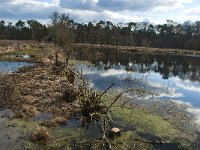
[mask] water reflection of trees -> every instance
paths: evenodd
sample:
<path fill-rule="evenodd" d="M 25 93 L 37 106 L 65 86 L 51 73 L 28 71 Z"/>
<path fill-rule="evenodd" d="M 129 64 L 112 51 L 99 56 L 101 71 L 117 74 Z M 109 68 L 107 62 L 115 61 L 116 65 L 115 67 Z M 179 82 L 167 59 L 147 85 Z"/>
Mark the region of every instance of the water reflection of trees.
<path fill-rule="evenodd" d="M 117 54 L 115 49 L 111 50 L 112 49 L 92 49 L 86 48 L 88 49 L 80 49 L 75 51 L 76 57 L 81 60 L 88 60 L 94 64 L 99 64 L 99 62 L 102 62 L 103 64 L 107 64 L 105 69 L 108 69 L 113 67 L 113 65 L 123 65 L 127 71 L 137 71 L 143 73 L 150 71 L 156 72 L 161 74 L 162 75 L 164 79 L 168 79 L 169 77 L 176 76 L 180 77 L 182 79 L 188 79 L 192 81 L 200 81 L 200 58 L 198 57 L 181 56 L 171 55 L 157 55 L 141 54 L 130 52 L 117 52 Z"/>

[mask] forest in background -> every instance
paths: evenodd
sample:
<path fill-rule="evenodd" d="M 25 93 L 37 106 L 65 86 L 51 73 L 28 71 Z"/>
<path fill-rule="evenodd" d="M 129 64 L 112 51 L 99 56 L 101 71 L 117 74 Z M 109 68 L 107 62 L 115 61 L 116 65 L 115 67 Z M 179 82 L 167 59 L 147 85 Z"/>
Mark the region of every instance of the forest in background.
<path fill-rule="evenodd" d="M 74 43 L 85 43 L 106 45 L 121 46 L 139 46 L 161 48 L 168 48 L 185 49 L 200 50 L 200 21 L 193 22 L 187 21 L 182 24 L 175 24 L 171 23 L 161 24 L 152 24 L 148 22 L 137 22 L 121 23 L 115 24 L 109 21 L 104 21 L 84 23 L 78 23 L 71 19 L 70 19 L 69 15 L 61 14 L 61 19 L 66 26 L 66 27 L 70 32 L 71 39 L 73 39 Z M 25 22 L 20 20 L 14 24 L 11 22 L 6 22 L 2 19 L 0 22 L 0 40 L 27 40 L 46 41 L 50 42 L 53 41 L 52 24 L 45 25 L 35 20 L 28 20 Z M 56 11 L 55 13 L 52 15 L 56 15 Z"/>

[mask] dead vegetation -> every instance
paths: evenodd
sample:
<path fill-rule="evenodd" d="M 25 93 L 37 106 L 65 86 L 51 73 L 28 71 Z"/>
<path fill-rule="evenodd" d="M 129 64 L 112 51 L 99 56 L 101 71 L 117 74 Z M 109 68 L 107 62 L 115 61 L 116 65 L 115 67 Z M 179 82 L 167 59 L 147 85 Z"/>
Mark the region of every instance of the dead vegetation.
<path fill-rule="evenodd" d="M 39 126 L 34 130 L 32 131 L 31 135 L 32 141 L 41 143 L 45 143 L 49 141 L 51 137 L 47 129 L 48 128 L 43 127 L 39 127 Z"/>
<path fill-rule="evenodd" d="M 31 41 L 24 41 L 8 40 L 0 40 L 0 54 L 3 53 L 4 53 L 15 52 L 13 51 L 24 49 L 32 47 L 30 46 L 39 45 L 35 43 L 37 42 Z"/>
<path fill-rule="evenodd" d="M 79 111 L 79 105 L 77 101 L 76 102 L 77 96 L 77 92 L 73 85 L 67 80 L 68 76 L 65 69 L 56 74 L 52 69 L 51 65 L 43 64 L 34 66 L 30 67 L 26 67 L 13 74 L 2 74 L 0 77 L 0 107 L 14 108 L 21 117 L 26 118 L 32 117 L 41 113 L 52 113 L 56 117 L 64 117 L 66 118 L 75 114 L 75 111 Z"/>

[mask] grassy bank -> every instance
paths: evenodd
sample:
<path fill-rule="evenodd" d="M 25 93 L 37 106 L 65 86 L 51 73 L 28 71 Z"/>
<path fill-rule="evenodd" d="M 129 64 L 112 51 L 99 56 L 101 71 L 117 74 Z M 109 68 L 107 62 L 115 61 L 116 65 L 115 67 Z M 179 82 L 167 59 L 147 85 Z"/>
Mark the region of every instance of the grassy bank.
<path fill-rule="evenodd" d="M 95 44 L 93 45 L 89 44 L 85 44 L 77 43 L 79 44 L 74 44 L 75 47 L 80 48 L 91 48 L 95 49 L 96 48 L 101 49 L 99 48 L 106 49 L 116 49 L 120 51 L 137 52 L 137 53 L 148 54 L 166 54 L 175 55 L 192 56 L 200 56 L 200 52 L 196 50 L 191 50 L 177 49 L 173 49 L 157 48 L 145 47 L 129 46 L 117 46 L 117 47 L 110 45 L 103 45 Z"/>

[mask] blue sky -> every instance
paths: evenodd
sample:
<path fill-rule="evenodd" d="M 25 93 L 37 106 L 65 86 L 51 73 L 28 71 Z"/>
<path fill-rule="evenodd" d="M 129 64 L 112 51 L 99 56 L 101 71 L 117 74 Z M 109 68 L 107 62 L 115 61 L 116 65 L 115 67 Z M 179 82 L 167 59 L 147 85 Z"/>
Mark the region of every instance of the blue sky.
<path fill-rule="evenodd" d="M 121 22 L 133 22 L 148 21 L 154 23 L 165 23 L 167 19 L 180 23 L 189 20 L 193 21 L 200 20 L 200 0 L 0 0 L 0 20 L 12 21 L 22 19 L 22 20 L 31 19 L 36 19 L 45 23 L 49 22 L 49 17 L 51 13 L 57 10 L 63 12 L 70 14 L 71 18 L 78 22 L 83 22 L 105 20 L 109 20 L 116 23 Z"/>

